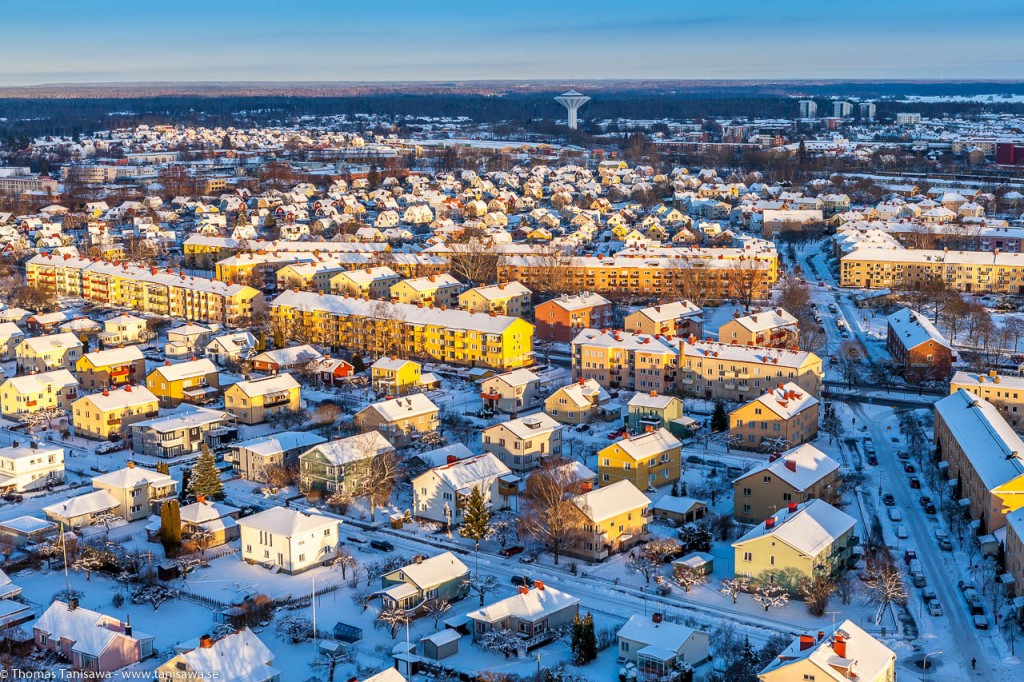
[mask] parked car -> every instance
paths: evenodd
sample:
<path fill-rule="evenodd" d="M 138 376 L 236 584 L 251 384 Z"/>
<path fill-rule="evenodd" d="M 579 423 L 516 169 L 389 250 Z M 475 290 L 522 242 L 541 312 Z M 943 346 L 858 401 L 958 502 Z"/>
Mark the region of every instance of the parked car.
<path fill-rule="evenodd" d="M 975 628 L 981 630 L 988 630 L 988 622 L 986 618 L 982 615 L 978 615 L 974 617 L 973 622 Z"/>
<path fill-rule="evenodd" d="M 394 545 L 390 541 L 374 539 L 370 541 L 369 546 L 374 549 L 381 551 L 391 552 L 395 550 Z"/>
<path fill-rule="evenodd" d="M 906 460 L 910 458 L 910 456 L 908 452 L 902 451 L 897 452 L 897 457 L 902 460 Z"/>
<path fill-rule="evenodd" d="M 939 616 L 944 615 L 940 603 L 936 600 L 932 600 L 928 602 L 927 606 L 929 614 L 933 616 Z"/>
<path fill-rule="evenodd" d="M 872 466 L 877 466 L 878 464 L 878 459 L 876 455 L 868 455 L 867 459 L 867 463 Z"/>
<path fill-rule="evenodd" d="M 902 521 L 902 514 L 900 510 L 893 506 L 888 508 L 888 515 L 891 521 L 898 523 Z"/>
<path fill-rule="evenodd" d="M 909 535 L 908 531 L 905 525 L 901 524 L 896 526 L 895 531 L 897 538 L 902 539 L 908 539 Z"/>
<path fill-rule="evenodd" d="M 904 469 L 905 473 L 911 474 L 916 473 L 916 469 L 913 464 L 912 464 L 908 462 L 904 464 Z"/>
<path fill-rule="evenodd" d="M 936 530 L 935 535 L 939 547 L 944 551 L 953 551 L 952 543 L 950 538 L 944 531 Z"/>
<path fill-rule="evenodd" d="M 919 498 L 919 502 L 921 505 L 923 507 L 932 502 L 930 496 L 924 495 Z"/>
<path fill-rule="evenodd" d="M 579 432 L 585 432 L 589 431 L 591 427 L 590 426 L 589 424 L 580 424 L 582 425 L 578 426 L 576 430 Z"/>
<path fill-rule="evenodd" d="M 521 586 L 530 586 L 534 583 L 529 576 L 523 575 L 513 575 L 511 578 L 511 584 L 518 587 Z"/>
<path fill-rule="evenodd" d="M 924 506 L 924 510 L 927 515 L 937 515 L 937 510 L 934 504 L 929 503 Z"/>
<path fill-rule="evenodd" d="M 936 600 L 937 596 L 933 589 L 923 589 L 921 595 L 923 600 L 926 604 L 932 602 L 930 601 Z"/>
<path fill-rule="evenodd" d="M 912 560 L 917 559 L 917 555 L 916 550 L 912 549 L 906 549 L 904 555 L 904 559 L 905 563 L 909 565 Z"/>
<path fill-rule="evenodd" d="M 526 550 L 523 546 L 511 546 L 502 549 L 499 553 L 502 557 L 509 558 Z"/>
<path fill-rule="evenodd" d="M 909 482 L 910 488 L 915 489 L 921 489 L 921 484 L 920 479 L 916 477 L 910 477 Z"/>
<path fill-rule="evenodd" d="M 891 494 L 885 494 L 882 498 L 884 505 L 889 506 L 895 506 L 895 497 Z"/>
<path fill-rule="evenodd" d="M 9 492 L 4 495 L 3 498 L 5 501 L 14 502 L 20 502 L 23 500 L 23 496 L 21 494 L 14 492 Z"/>

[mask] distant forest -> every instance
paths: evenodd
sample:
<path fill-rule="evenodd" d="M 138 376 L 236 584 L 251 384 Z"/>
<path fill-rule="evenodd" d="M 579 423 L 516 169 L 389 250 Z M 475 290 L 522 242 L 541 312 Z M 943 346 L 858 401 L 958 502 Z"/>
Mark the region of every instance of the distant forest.
<path fill-rule="evenodd" d="M 447 92 L 409 92 L 385 91 L 345 96 L 320 96 L 276 94 L 261 96 L 237 95 L 201 96 L 0 98 L 0 138 L 8 149 L 22 147 L 33 137 L 45 135 L 68 135 L 141 124 L 177 123 L 239 126 L 294 123 L 303 116 L 373 114 L 391 117 L 467 117 L 478 123 L 510 122 L 520 128 L 547 131 L 550 121 L 564 116 L 564 110 L 551 99 L 560 91 L 540 92 L 535 86 L 527 91 L 490 94 Z M 889 98 L 916 95 L 1024 94 L 1024 83 L 829 83 L 725 85 L 674 89 L 671 85 L 646 83 L 644 88 L 615 87 L 604 91 L 581 82 L 577 87 L 594 98 L 581 112 L 586 121 L 611 118 L 697 120 L 710 117 L 792 118 L 796 113 L 795 96 L 817 99 L 822 113 L 829 114 L 829 97 Z M 898 111 L 917 111 L 926 116 L 956 115 L 973 116 L 988 112 L 1024 114 L 1024 103 L 907 103 L 881 99 L 876 116 L 883 119 Z"/>

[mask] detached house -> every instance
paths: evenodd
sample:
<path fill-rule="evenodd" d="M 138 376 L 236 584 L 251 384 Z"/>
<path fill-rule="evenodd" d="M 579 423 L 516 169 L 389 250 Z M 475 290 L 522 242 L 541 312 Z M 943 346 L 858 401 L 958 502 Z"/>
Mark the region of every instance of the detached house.
<path fill-rule="evenodd" d="M 845 620 L 833 628 L 800 636 L 765 667 L 758 675 L 758 682 L 789 682 L 793 680 L 821 680 L 827 682 L 849 680 L 859 682 L 894 682 L 896 678 L 896 654 L 890 649 L 851 621 Z"/>
<path fill-rule="evenodd" d="M 542 581 L 536 581 L 532 587 L 520 586 L 517 594 L 466 614 L 471 624 L 473 642 L 478 642 L 490 630 L 510 630 L 518 634 L 521 639 L 519 648 L 524 651 L 545 644 L 554 638 L 559 627 L 570 624 L 578 614 L 580 600 L 566 593 L 544 585 Z"/>
<path fill-rule="evenodd" d="M 122 344 L 132 344 L 142 342 L 148 331 L 147 320 L 133 315 L 122 314 L 105 320 L 103 324 L 104 330 L 98 334 L 98 338 L 105 348 L 110 348 Z"/>
<path fill-rule="evenodd" d="M 61 600 L 54 601 L 32 626 L 34 642 L 37 649 L 52 652 L 69 661 L 73 669 L 98 674 L 109 673 L 139 662 L 154 655 L 154 636 L 134 630 L 130 623 L 78 606 L 77 599 L 71 599 L 69 604 Z"/>
<path fill-rule="evenodd" d="M 297 466 L 299 456 L 314 446 L 327 442 L 324 438 L 308 431 L 285 431 L 232 444 L 231 449 L 225 456 L 225 460 L 232 463 L 233 473 L 245 479 L 261 483 L 268 483 L 267 470 L 273 466 Z"/>
<path fill-rule="evenodd" d="M 439 425 L 439 408 L 424 394 L 413 394 L 406 397 L 392 399 L 372 404 L 354 415 L 355 426 L 361 431 L 377 431 L 397 447 L 405 447 L 423 435 L 437 432 Z"/>
<path fill-rule="evenodd" d="M 174 680 L 206 680 L 217 679 L 250 682 L 281 682 L 283 672 L 273 667 L 274 653 L 247 627 L 216 640 L 207 635 L 200 636 L 197 647 L 178 653 L 155 670 L 156 679 L 162 682 L 170 682 Z"/>
<path fill-rule="evenodd" d="M 392 396 L 401 396 L 409 393 L 420 386 L 421 374 L 421 365 L 414 361 L 385 356 L 379 359 L 371 365 L 371 384 L 374 391 Z"/>
<path fill-rule="evenodd" d="M 120 434 L 123 429 L 135 423 L 155 417 L 158 413 L 158 401 L 155 395 L 144 387 L 134 387 L 127 385 L 121 389 L 112 389 L 84 396 L 73 403 L 71 411 L 76 434 L 91 438 L 104 440 L 115 434 Z"/>
<path fill-rule="evenodd" d="M 231 362 L 237 363 L 247 359 L 254 354 L 256 346 L 256 339 L 250 332 L 237 332 L 215 337 L 205 346 L 205 355 L 221 366 Z"/>
<path fill-rule="evenodd" d="M 544 412 L 553 419 L 564 424 L 584 424 L 594 420 L 601 415 L 603 409 L 611 400 L 609 393 L 594 379 L 581 379 L 576 382 L 560 388 L 545 400 Z"/>
<path fill-rule="evenodd" d="M 735 318 L 721 325 L 718 332 L 718 342 L 748 346 L 783 348 L 798 348 L 798 320 L 792 315 L 779 307 L 772 310 L 757 312 L 750 315 Z"/>
<path fill-rule="evenodd" d="M 78 382 L 67 368 L 53 371 L 14 377 L 0 385 L 0 408 L 4 417 L 14 417 L 46 409 L 70 410 L 72 402 L 78 397 Z"/>
<path fill-rule="evenodd" d="M 910 383 L 945 380 L 950 377 L 956 357 L 951 344 L 927 317 L 909 308 L 904 308 L 887 317 L 888 326 L 886 347 L 893 359 L 902 369 L 906 380 Z"/>
<path fill-rule="evenodd" d="M 484 406 L 494 411 L 512 414 L 535 407 L 540 401 L 541 378 L 528 369 L 518 369 L 501 374 L 485 379 L 481 384 L 481 395 Z"/>
<path fill-rule="evenodd" d="M 131 461 L 125 468 L 92 478 L 93 489 L 110 495 L 118 503 L 114 513 L 129 522 L 158 514 L 164 502 L 175 497 L 178 492 L 178 482 L 171 476 L 137 466 Z"/>
<path fill-rule="evenodd" d="M 604 448 L 598 453 L 600 482 L 604 485 L 625 480 L 631 482 L 637 489 L 642 490 L 671 484 L 680 478 L 681 470 L 681 443 L 668 430 L 661 428 L 654 430 L 652 425 L 651 430 L 635 436 L 629 436 Z"/>
<path fill-rule="evenodd" d="M 106 350 L 87 353 L 77 360 L 75 368 L 80 384 L 83 388 L 104 388 L 140 382 L 146 370 L 145 358 L 138 346 L 128 346 L 123 348 L 113 348 Z"/>
<path fill-rule="evenodd" d="M 640 433 L 646 431 L 650 428 L 657 429 L 670 429 L 674 421 L 683 417 L 683 402 L 679 398 L 660 394 L 656 391 L 651 391 L 647 393 L 636 393 L 627 404 L 627 425 L 632 432 Z"/>
<path fill-rule="evenodd" d="M 34 442 L 27 446 L 20 445 L 18 441 L 13 441 L 10 446 L 0 448 L 0 490 L 24 492 L 42 489 L 50 485 L 58 485 L 64 482 L 65 475 L 64 464 L 64 449 L 60 447 L 42 446 Z"/>
<path fill-rule="evenodd" d="M 289 574 L 296 574 L 320 565 L 335 555 L 338 545 L 338 520 L 313 513 L 306 513 L 282 507 L 273 507 L 265 511 L 240 519 L 236 522 L 241 529 L 241 559 L 249 563 L 272 567 Z"/>
<path fill-rule="evenodd" d="M 211 327 L 195 324 L 186 324 L 170 329 L 167 333 L 168 341 L 165 345 L 165 355 L 170 358 L 181 358 L 192 357 L 200 354 L 209 342 L 212 332 Z M 248 334 L 248 332 L 240 332 L 235 335 Z"/>
<path fill-rule="evenodd" d="M 732 411 L 729 416 L 730 435 L 736 439 L 736 447 L 747 450 L 758 450 L 770 445 L 777 450 L 811 441 L 818 436 L 819 401 L 795 384 L 791 382 L 779 386 Z"/>
<path fill-rule="evenodd" d="M 616 633 L 619 663 L 634 663 L 642 674 L 656 677 L 670 674 L 678 663 L 687 663 L 695 667 L 709 658 L 709 637 L 707 633 L 680 624 L 663 621 L 660 612 L 649 619 L 638 615 L 632 615 L 623 627 Z"/>
<path fill-rule="evenodd" d="M 582 517 L 584 532 L 580 540 L 565 554 L 591 562 L 601 561 L 612 554 L 628 550 L 648 537 L 647 519 L 650 500 L 628 480 L 621 480 L 616 483 L 580 494 L 573 498 L 574 506 Z"/>
<path fill-rule="evenodd" d="M 282 372 L 300 371 L 304 369 L 312 362 L 322 359 L 324 355 L 309 345 L 300 345 L 261 352 L 253 358 L 253 369 L 259 372 L 276 374 Z"/>
<path fill-rule="evenodd" d="M 772 455 L 768 462 L 749 471 L 733 481 L 734 497 L 734 516 L 740 523 L 756 523 L 792 503 L 801 503 L 814 499 L 820 499 L 834 505 L 839 503 L 840 464 L 812 445 L 804 444 L 777 455 Z"/>
<path fill-rule="evenodd" d="M 199 452 L 204 444 L 212 448 L 217 448 L 228 442 L 233 441 L 237 435 L 237 430 L 234 426 L 234 418 L 226 412 L 185 405 L 155 418 L 132 424 L 132 452 L 150 457 L 171 458 Z"/>
<path fill-rule="evenodd" d="M 76 335 L 69 333 L 63 333 L 46 336 L 27 338 L 20 342 L 16 348 L 17 369 L 19 373 L 44 372 L 59 369 L 72 369 L 82 355 L 83 345 Z"/>
<path fill-rule="evenodd" d="M 109 513 L 114 513 L 119 506 L 119 501 L 103 489 L 88 493 L 75 496 L 61 502 L 44 507 L 42 510 L 47 518 L 54 523 L 70 529 L 75 529 L 94 524 L 102 516 Z"/>
<path fill-rule="evenodd" d="M 652 335 L 693 336 L 700 338 L 703 333 L 702 309 L 686 299 L 676 302 L 666 303 L 641 309 L 626 316 L 624 323 L 624 331 Z"/>
<path fill-rule="evenodd" d="M 328 495 L 335 492 L 357 493 L 362 481 L 359 472 L 370 465 L 371 461 L 384 454 L 394 452 L 394 448 L 388 440 L 377 431 L 369 431 L 361 434 L 315 445 L 299 455 L 299 490 L 304 493 L 315 490 Z"/>
<path fill-rule="evenodd" d="M 12 322 L 0 322 L 0 360 L 7 361 L 14 359 L 17 347 L 25 338 L 25 334 L 17 325 Z"/>
<path fill-rule="evenodd" d="M 169 361 L 153 370 L 146 378 L 147 388 L 157 396 L 161 407 L 175 407 L 184 402 L 195 404 L 201 404 L 213 401 L 220 394 L 220 372 L 211 360 L 203 358 L 173 364 Z"/>
<path fill-rule="evenodd" d="M 381 589 L 373 594 L 380 597 L 384 608 L 395 606 L 415 615 L 422 612 L 423 607 L 432 600 L 458 601 L 466 596 L 469 591 L 468 580 L 470 573 L 466 565 L 451 552 L 445 552 L 436 556 L 418 560 L 401 568 L 381 576 Z"/>
<path fill-rule="evenodd" d="M 510 508 L 518 493 L 519 478 L 493 454 L 486 453 L 457 461 L 453 455 L 444 465 L 432 468 L 412 480 L 414 501 L 413 510 L 417 517 L 443 523 L 449 520 L 446 510 L 450 513 L 450 520 L 453 525 L 461 523 L 466 499 L 473 489 L 478 489 L 492 514 L 498 510 Z"/>
<path fill-rule="evenodd" d="M 464 310 L 480 313 L 489 313 L 517 317 L 523 317 L 531 308 L 532 291 L 517 281 L 473 288 L 460 294 L 458 298 L 459 306 Z"/>
<path fill-rule="evenodd" d="M 251 425 L 261 423 L 269 416 L 283 412 L 295 412 L 300 409 L 301 388 L 299 384 L 290 374 L 285 373 L 265 378 L 241 381 L 230 386 L 225 392 L 225 409 L 243 423 Z"/>
<path fill-rule="evenodd" d="M 542 459 L 552 455 L 559 456 L 562 450 L 562 425 L 547 415 L 541 413 L 497 424 L 482 430 L 483 450 L 494 454 L 513 471 L 520 472 L 527 471 L 539 465 Z"/>
<path fill-rule="evenodd" d="M 847 569 L 853 546 L 855 519 L 824 501 L 814 499 L 801 504 L 794 502 L 770 516 L 734 543 L 735 574 L 758 580 L 771 580 L 777 575 L 788 573 L 804 578 L 809 578 L 820 575 L 832 576 Z"/>

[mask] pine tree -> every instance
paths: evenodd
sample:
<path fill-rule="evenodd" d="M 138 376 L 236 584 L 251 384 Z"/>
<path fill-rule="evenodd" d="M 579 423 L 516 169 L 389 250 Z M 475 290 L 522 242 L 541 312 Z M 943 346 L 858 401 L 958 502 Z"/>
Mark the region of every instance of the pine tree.
<path fill-rule="evenodd" d="M 597 657 L 598 651 L 594 620 L 591 612 L 588 612 L 584 618 L 582 624 L 581 640 L 582 658 L 582 663 L 588 663 Z"/>
<path fill-rule="evenodd" d="M 161 506 L 161 525 L 159 533 L 160 539 L 165 548 L 165 553 L 169 556 L 173 556 L 181 544 L 182 539 L 180 510 L 178 500 L 172 499 Z"/>
<path fill-rule="evenodd" d="M 204 444 L 202 448 L 202 452 L 191 472 L 189 483 L 188 499 L 194 500 L 201 496 L 210 499 L 223 499 L 223 483 L 213 455 L 208 446 Z"/>
<path fill-rule="evenodd" d="M 475 544 L 475 551 L 479 550 L 479 542 L 487 536 L 490 525 L 490 515 L 479 487 L 473 487 L 467 499 L 463 519 L 459 532 L 462 537 L 473 540 Z"/>
<path fill-rule="evenodd" d="M 365 363 L 362 357 L 359 353 L 355 353 L 352 357 L 351 363 L 353 367 L 353 373 L 362 373 L 365 369 Z"/>
<path fill-rule="evenodd" d="M 728 430 L 729 426 L 729 419 L 724 404 L 721 400 L 715 401 L 714 411 L 711 420 L 711 428 L 712 432 L 719 432 Z"/>

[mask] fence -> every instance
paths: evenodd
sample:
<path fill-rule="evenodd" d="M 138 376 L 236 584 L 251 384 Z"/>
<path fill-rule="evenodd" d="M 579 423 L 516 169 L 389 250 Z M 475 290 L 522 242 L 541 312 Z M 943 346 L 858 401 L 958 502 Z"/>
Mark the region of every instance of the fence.
<path fill-rule="evenodd" d="M 313 597 L 319 597 L 325 594 L 331 593 L 339 589 L 340 584 L 332 584 L 316 590 L 314 594 L 307 594 L 295 596 L 290 596 L 283 598 L 274 600 L 274 606 L 302 606 L 309 605 Z"/>
<path fill-rule="evenodd" d="M 199 594 L 185 588 L 181 588 L 178 592 L 178 597 L 186 601 L 218 611 L 229 608 L 228 604 L 207 596 Z"/>

